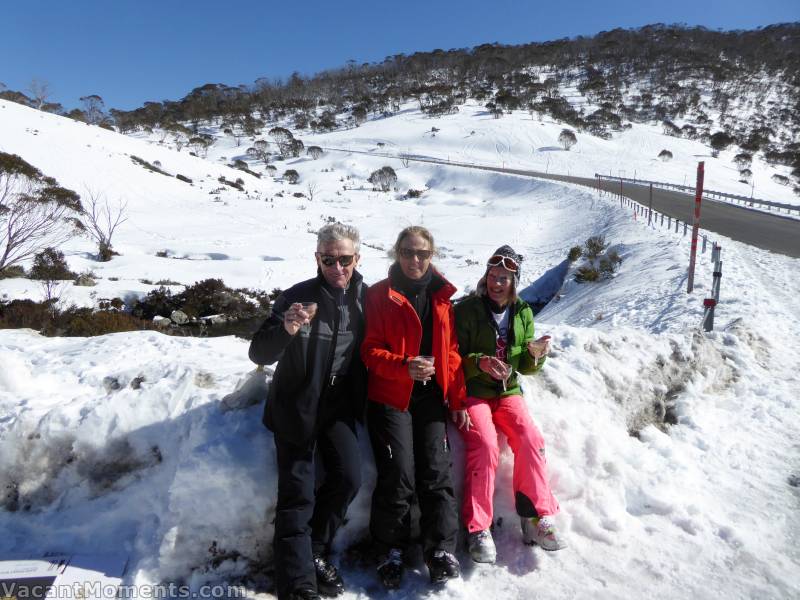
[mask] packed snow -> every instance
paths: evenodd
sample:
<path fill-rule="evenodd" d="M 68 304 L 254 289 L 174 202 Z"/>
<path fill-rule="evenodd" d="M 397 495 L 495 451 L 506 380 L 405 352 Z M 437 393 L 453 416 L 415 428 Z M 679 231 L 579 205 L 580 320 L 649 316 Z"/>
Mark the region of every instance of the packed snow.
<path fill-rule="evenodd" d="M 100 264 L 88 239 L 75 239 L 64 248 L 72 271 L 93 270 L 99 281 L 94 289 L 64 285 L 62 301 L 86 305 L 117 296 L 129 303 L 163 278 L 185 284 L 215 276 L 233 287 L 284 288 L 314 274 L 315 230 L 332 219 L 358 225 L 363 235 L 361 271 L 369 283 L 384 278 L 390 262 L 385 254 L 401 227 L 421 223 L 432 230 L 441 251 L 435 262 L 462 292 L 473 290 L 491 250 L 506 242 L 526 256 L 522 276 L 523 297 L 539 297 L 547 287 L 558 293 L 536 317 L 536 332 L 553 336 L 554 351 L 540 375 L 524 378 L 525 399 L 547 442 L 551 484 L 563 510 L 557 521 L 570 547 L 552 555 L 523 545 L 510 491 L 512 455 L 504 448 L 494 505 L 498 564 L 476 567 L 462 548 L 463 578 L 433 591 L 418 554 L 401 590 L 388 595 L 379 588 L 365 541 L 374 466 L 366 435 L 361 435 L 365 482 L 335 543 L 348 591 L 343 598 L 614 598 L 618 597 L 783 598 L 800 596 L 800 450 L 794 429 L 800 396 L 799 261 L 715 236 L 723 248 L 722 298 L 713 333 L 701 333 L 702 300 L 712 286 L 710 251 L 699 256 L 694 294 L 685 294 L 689 238 L 633 218 L 619 203 L 579 187 L 441 165 L 415 164 L 338 151 L 276 163 L 301 173 L 297 186 L 266 176 L 262 180 L 226 167 L 247 148 L 221 138 L 204 160 L 159 144 L 151 137 L 137 139 L 0 101 L 0 151 L 13 152 L 81 194 L 87 187 L 126 204 L 129 218 L 113 241 L 121 256 Z M 258 373 L 247 359 L 248 342 L 234 337 L 204 338 L 171 337 L 148 331 L 83 338 L 46 338 L 30 330 L 2 330 L 0 339 L 0 555 L 58 552 L 128 553 L 127 584 L 226 582 L 243 586 L 248 597 L 271 598 L 271 542 L 277 480 L 271 435 L 259 422 L 271 369 Z M 662 136 L 653 128 L 638 125 L 608 141 L 582 136 L 570 153 L 556 148 L 561 125 L 518 116 L 496 120 L 476 109 L 432 120 L 409 108 L 395 117 L 373 120 L 356 129 L 302 138 L 305 143 L 356 149 L 376 148 L 577 175 L 624 170 L 626 176 L 679 181 L 694 171 L 701 144 Z M 612 279 L 577 285 L 565 261 L 568 248 L 602 234 L 624 260 Z M 733 167 L 705 156 L 708 187 L 741 194 Z M 38 283 L 25 279 L 0 280 L 0 294 L 8 298 L 41 298 Z M 397 192 L 374 192 L 365 178 L 386 163 L 398 172 Z M 789 203 L 793 198 L 753 165 L 757 195 Z M 129 155 L 160 162 L 163 170 L 193 179 L 192 184 L 142 169 Z M 460 479 L 463 450 L 453 429 L 455 474 Z M 245 193 L 218 182 L 219 176 L 244 179 Z M 655 162 L 656 152 L 672 143 L 672 162 Z M 404 198 L 408 188 L 425 191 L 419 198 Z"/>

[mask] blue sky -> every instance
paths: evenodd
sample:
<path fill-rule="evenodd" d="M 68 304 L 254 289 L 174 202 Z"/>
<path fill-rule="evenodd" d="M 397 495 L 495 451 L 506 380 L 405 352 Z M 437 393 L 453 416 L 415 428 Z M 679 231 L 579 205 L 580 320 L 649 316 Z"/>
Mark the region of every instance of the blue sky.
<path fill-rule="evenodd" d="M 717 29 L 748 29 L 779 22 L 800 21 L 799 0 L 621 1 L 532 1 L 516 0 L 405 1 L 305 0 L 213 2 L 206 0 L 105 0 L 29 0 L 3 4 L 0 26 L 0 80 L 10 89 L 25 90 L 34 77 L 49 83 L 53 99 L 69 107 L 79 106 L 79 96 L 98 93 L 109 107 L 131 109 L 148 100 L 178 99 L 203 83 L 249 84 L 261 77 L 288 77 L 294 70 L 307 75 L 354 60 L 359 63 L 380 61 L 390 55 L 437 49 L 464 48 L 488 42 L 512 44 L 588 35 L 617 27 L 630 28 L 652 23 L 683 23 Z"/>

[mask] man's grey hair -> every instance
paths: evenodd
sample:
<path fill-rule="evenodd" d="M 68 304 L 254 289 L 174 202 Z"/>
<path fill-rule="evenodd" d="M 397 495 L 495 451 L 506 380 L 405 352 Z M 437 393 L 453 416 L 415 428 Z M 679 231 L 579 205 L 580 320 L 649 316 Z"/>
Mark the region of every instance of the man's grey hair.
<path fill-rule="evenodd" d="M 324 244 L 341 240 L 348 239 L 353 242 L 355 253 L 360 253 L 360 234 L 356 227 L 338 222 L 324 226 L 318 231 L 317 240 L 317 248 Z"/>

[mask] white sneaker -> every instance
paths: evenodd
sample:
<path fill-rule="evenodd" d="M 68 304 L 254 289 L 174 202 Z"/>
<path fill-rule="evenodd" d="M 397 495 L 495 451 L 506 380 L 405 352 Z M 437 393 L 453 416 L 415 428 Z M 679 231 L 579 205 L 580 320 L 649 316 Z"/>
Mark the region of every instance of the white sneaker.
<path fill-rule="evenodd" d="M 534 518 L 521 517 L 521 523 L 523 538 L 523 542 L 528 545 L 538 545 L 543 549 L 549 551 L 555 551 L 568 547 L 563 538 L 557 532 L 555 526 L 550 518 L 546 516 L 541 518 L 533 517 Z"/>
<path fill-rule="evenodd" d="M 496 548 L 490 531 L 488 529 L 480 531 L 474 532 L 468 535 L 468 550 L 474 562 L 481 563 L 495 563 L 496 559 Z"/>

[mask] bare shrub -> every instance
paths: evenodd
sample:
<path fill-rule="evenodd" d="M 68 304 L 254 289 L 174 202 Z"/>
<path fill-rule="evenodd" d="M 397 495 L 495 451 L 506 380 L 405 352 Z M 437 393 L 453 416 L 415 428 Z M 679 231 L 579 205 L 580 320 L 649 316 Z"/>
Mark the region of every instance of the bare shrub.
<path fill-rule="evenodd" d="M 84 231 L 98 246 L 98 261 L 107 262 L 117 253 L 113 251 L 112 238 L 118 227 L 127 220 L 126 212 L 127 204 L 118 200 L 113 207 L 104 194 L 87 187 L 86 192 L 88 199 L 87 205 L 82 212 L 82 222 Z"/>

